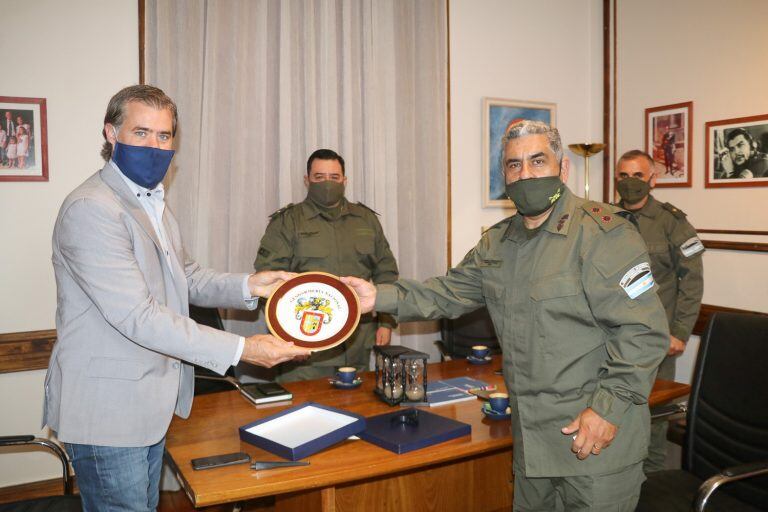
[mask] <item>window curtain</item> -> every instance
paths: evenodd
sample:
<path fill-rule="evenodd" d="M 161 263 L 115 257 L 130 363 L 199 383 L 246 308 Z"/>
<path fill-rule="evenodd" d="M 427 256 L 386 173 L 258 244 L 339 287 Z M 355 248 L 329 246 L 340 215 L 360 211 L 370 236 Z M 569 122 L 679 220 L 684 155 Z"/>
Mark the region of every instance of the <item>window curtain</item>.
<path fill-rule="evenodd" d="M 147 0 L 145 20 L 145 82 L 161 87 L 177 102 L 179 113 L 176 154 L 166 182 L 168 203 L 180 222 L 187 251 L 203 265 L 228 272 L 250 271 L 270 214 L 284 205 L 302 201 L 307 194 L 303 182 L 308 154 L 320 147 L 335 149 L 346 159 L 347 197 L 377 211 L 403 277 L 421 279 L 446 272 L 447 151 L 447 25 L 445 0 L 398 1 L 394 0 Z M 400 327 L 401 343 L 433 353 L 434 324 L 406 324 Z M 227 311 L 227 328 L 245 335 L 266 330 L 253 314 Z"/>

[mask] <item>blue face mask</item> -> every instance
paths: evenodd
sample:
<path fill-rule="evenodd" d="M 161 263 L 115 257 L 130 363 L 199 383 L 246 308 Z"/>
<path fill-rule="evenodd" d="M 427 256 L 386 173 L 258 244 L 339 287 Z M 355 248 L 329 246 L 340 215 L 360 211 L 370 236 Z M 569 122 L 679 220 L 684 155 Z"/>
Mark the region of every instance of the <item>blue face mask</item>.
<path fill-rule="evenodd" d="M 112 155 L 112 159 L 124 175 L 138 185 L 151 190 L 155 188 L 164 178 L 175 152 L 171 150 L 166 150 L 150 147 L 127 145 L 116 141 Z"/>

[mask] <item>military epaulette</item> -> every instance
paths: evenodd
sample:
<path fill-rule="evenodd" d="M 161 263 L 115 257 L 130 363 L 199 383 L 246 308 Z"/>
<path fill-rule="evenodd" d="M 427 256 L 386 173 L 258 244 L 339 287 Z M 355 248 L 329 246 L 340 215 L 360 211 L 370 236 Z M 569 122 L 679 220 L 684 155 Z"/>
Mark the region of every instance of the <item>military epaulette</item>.
<path fill-rule="evenodd" d="M 294 206 L 294 203 L 289 203 L 289 204 L 281 208 L 269 215 L 269 218 L 272 219 L 280 215 L 286 211 Z"/>
<path fill-rule="evenodd" d="M 360 206 L 367 210 L 371 211 L 373 213 L 378 216 L 380 216 L 380 214 L 371 208 L 364 204 L 360 202 L 357 202 L 356 205 Z"/>
<path fill-rule="evenodd" d="M 686 218 L 687 215 L 681 210 L 669 203 L 663 202 L 662 201 L 661 205 L 664 209 L 668 211 L 677 218 L 682 219 Z"/>
<path fill-rule="evenodd" d="M 622 224 L 626 221 L 623 216 L 618 214 L 615 208 L 605 204 L 593 201 L 588 201 L 582 205 L 583 210 L 600 226 L 603 231 L 609 231 Z"/>
<path fill-rule="evenodd" d="M 483 234 L 487 233 L 495 229 L 503 228 L 506 229 L 510 221 L 513 217 L 514 216 L 510 216 L 510 217 L 505 218 L 491 226 L 483 230 L 482 233 Z"/>
<path fill-rule="evenodd" d="M 638 221 L 636 217 L 632 212 L 622 209 L 618 209 L 615 213 L 633 224 L 635 228 L 639 230 L 639 225 Z"/>

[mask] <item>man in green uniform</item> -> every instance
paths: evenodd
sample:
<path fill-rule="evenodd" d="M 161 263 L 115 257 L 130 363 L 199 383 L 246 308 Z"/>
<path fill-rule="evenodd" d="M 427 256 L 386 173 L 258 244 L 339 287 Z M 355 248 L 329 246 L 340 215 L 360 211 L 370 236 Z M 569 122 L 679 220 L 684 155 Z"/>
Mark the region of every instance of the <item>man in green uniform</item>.
<path fill-rule="evenodd" d="M 658 287 L 657 293 L 666 312 L 670 334 L 667 354 L 658 371 L 658 378 L 670 380 L 674 378 L 675 368 L 675 357 L 682 353 L 698 316 L 703 292 L 703 275 L 702 256 L 704 248 L 694 228 L 686 219 L 686 214 L 670 204 L 657 201 L 650 193 L 656 182 L 654 162 L 646 152 L 633 150 L 624 154 L 618 161 L 615 172 L 621 207 L 632 212 L 637 220 L 640 233 L 646 244 L 649 252 L 651 269 Z M 645 473 L 665 469 L 667 421 L 652 423 L 649 453 L 644 465 Z"/>
<path fill-rule="evenodd" d="M 646 457 L 650 423 L 647 402 L 657 368 L 666 350 L 669 336 L 663 310 L 656 294 L 644 243 L 633 226 L 618 214 L 615 207 L 578 198 L 565 186 L 569 169 L 557 130 L 541 122 L 523 121 L 510 125 L 502 142 L 502 162 L 508 194 L 520 212 L 490 228 L 456 268 L 422 283 L 406 280 L 379 287 L 353 277 L 342 279 L 358 292 L 363 309 L 395 313 L 399 321 L 459 316 L 486 304 L 502 344 L 504 376 L 511 400 L 515 474 L 514 511 L 592 510 L 634 511 L 643 477 L 642 460 Z"/>
<path fill-rule="evenodd" d="M 296 272 L 320 271 L 336 275 L 349 275 L 372 281 L 377 284 L 394 282 L 398 277 L 397 264 L 375 213 L 361 203 L 351 204 L 344 196 L 346 181 L 344 159 L 331 149 L 319 149 L 310 156 L 307 163 L 307 174 L 304 179 L 308 189 L 308 196 L 302 203 L 289 205 L 274 213 L 262 239 L 254 267 L 261 270 L 278 269 Z M 348 340 L 335 348 L 315 353 L 305 363 L 291 363 L 280 368 L 279 381 L 303 380 L 333 376 L 337 366 L 353 366 L 360 370 L 368 370 L 370 354 L 373 344 L 386 345 L 390 343 L 392 329 L 397 326 L 391 315 L 379 314 L 376 318 L 369 314 L 362 316 L 358 328 Z"/>

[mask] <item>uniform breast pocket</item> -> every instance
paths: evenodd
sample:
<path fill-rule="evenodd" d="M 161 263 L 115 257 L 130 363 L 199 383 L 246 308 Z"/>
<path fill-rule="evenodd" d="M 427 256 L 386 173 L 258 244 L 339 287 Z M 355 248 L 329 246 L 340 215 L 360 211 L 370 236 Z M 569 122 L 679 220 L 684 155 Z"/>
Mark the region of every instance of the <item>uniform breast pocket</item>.
<path fill-rule="evenodd" d="M 594 321 L 581 285 L 580 276 L 570 274 L 551 277 L 537 282 L 533 284 L 530 295 L 534 306 L 536 326 L 539 336 L 545 344 L 545 352 L 551 355 L 564 351 L 578 351 L 585 352 L 602 343 L 600 337 L 595 337 L 593 328 Z"/>
<path fill-rule="evenodd" d="M 670 251 L 669 246 L 665 244 L 648 244 L 648 251 L 652 266 L 658 271 L 658 269 L 673 269 L 673 263 Z"/>
<path fill-rule="evenodd" d="M 371 236 L 358 236 L 355 240 L 354 246 L 358 254 L 364 257 L 369 256 L 375 252 L 375 247 L 374 238 Z"/>
<path fill-rule="evenodd" d="M 296 249 L 296 256 L 303 259 L 310 259 L 327 258 L 330 251 L 326 241 L 317 236 L 313 237 L 301 238 L 298 241 Z"/>
<path fill-rule="evenodd" d="M 488 311 L 493 323 L 497 338 L 501 338 L 504 327 L 502 323 L 505 316 L 505 288 L 496 282 L 483 280 L 482 285 L 482 291 Z"/>

